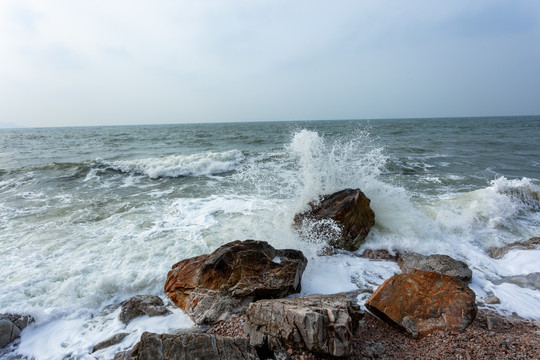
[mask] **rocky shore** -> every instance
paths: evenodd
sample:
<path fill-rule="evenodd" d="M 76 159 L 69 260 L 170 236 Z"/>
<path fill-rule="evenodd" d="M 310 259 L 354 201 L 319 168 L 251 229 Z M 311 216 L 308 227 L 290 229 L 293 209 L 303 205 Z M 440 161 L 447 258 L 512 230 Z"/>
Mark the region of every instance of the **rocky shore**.
<path fill-rule="evenodd" d="M 366 313 L 354 335 L 351 354 L 343 359 L 355 360 L 360 359 L 508 359 L 540 359 L 540 323 L 527 320 L 514 315 L 510 316 L 503 316 L 486 307 L 479 309 L 475 320 L 465 330 L 447 332 L 441 331 L 435 332 L 419 339 L 415 339 L 369 313 Z M 224 336 L 246 337 L 244 330 L 246 319 L 244 315 L 234 317 L 226 321 L 214 324 L 207 333 Z M 328 360 L 337 358 L 322 355 L 308 351 L 300 351 L 288 347 L 287 354 L 283 359 L 302 360 Z"/>
<path fill-rule="evenodd" d="M 540 324 L 514 316 L 504 317 L 486 308 L 480 309 L 474 322 L 463 331 L 443 332 L 436 332 L 420 339 L 415 339 L 387 324 L 369 313 L 361 321 L 354 337 L 352 354 L 345 358 L 350 360 L 367 359 L 524 359 L 540 359 Z M 248 335 L 242 330 L 245 323 L 245 316 L 236 316 L 227 321 L 216 324 L 210 329 L 208 333 L 225 336 L 243 337 Z M 337 358 L 324 356 L 307 351 L 298 351 L 290 348 L 286 350 L 292 360 L 328 360 Z"/>
<path fill-rule="evenodd" d="M 168 334 L 144 333 L 133 348 L 116 354 L 114 360 L 234 359 L 385 359 L 540 359 L 540 323 L 513 316 L 502 316 L 494 312 L 495 297 L 478 304 L 475 293 L 469 288 L 473 273 L 465 263 L 442 254 L 424 255 L 412 252 L 392 254 L 384 250 L 369 250 L 360 255 L 378 261 L 396 261 L 403 272 L 385 280 L 376 290 L 366 289 L 337 294 L 300 296 L 302 277 L 308 261 L 301 251 L 292 249 L 276 249 L 264 241 L 249 240 L 241 241 L 236 240 L 222 246 L 212 253 L 183 260 L 173 265 L 164 284 L 164 292 L 175 305 L 167 305 L 158 296 L 138 295 L 118 305 L 121 309 L 118 319 L 126 325 L 139 316 L 163 316 L 171 313 L 167 306 L 178 306 L 192 319 L 197 327 Z M 295 223 L 300 234 L 310 231 L 326 236 L 330 255 L 335 248 L 349 251 L 358 250 L 374 222 L 374 214 L 369 207 L 369 201 L 360 190 L 347 190 L 324 197 L 307 212 L 296 216 Z M 18 315 L 3 315 L 0 319 L 0 345 L 4 346 L 16 339 L 27 324 L 34 319 Z M 502 257 L 510 248 L 531 249 L 540 244 L 539 237 L 520 243 L 514 243 L 501 248 L 488 250 L 492 257 Z M 91 352 L 98 358 L 101 350 L 120 343 L 129 334 L 119 333 L 95 345 Z M 530 274 L 521 279 L 509 279 L 537 289 L 538 276 Z M 371 296 L 367 301 L 358 302 L 366 292 Z"/>

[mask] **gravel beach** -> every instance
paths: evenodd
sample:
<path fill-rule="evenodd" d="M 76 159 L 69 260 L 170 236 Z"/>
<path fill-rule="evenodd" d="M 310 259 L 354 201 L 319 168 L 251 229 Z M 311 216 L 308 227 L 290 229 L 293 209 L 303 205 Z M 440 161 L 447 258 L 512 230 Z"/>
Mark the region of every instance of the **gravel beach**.
<path fill-rule="evenodd" d="M 540 326 L 538 322 L 530 321 L 514 316 L 502 316 L 488 309 L 484 308 L 479 310 L 477 317 L 473 323 L 462 332 L 437 332 L 420 339 L 414 339 L 387 324 L 367 312 L 356 331 L 353 354 L 345 359 L 364 359 L 470 359 L 540 359 Z M 215 325 L 210 329 L 209 333 L 228 336 L 247 336 L 242 329 L 245 320 L 244 316 L 235 316 L 229 320 Z M 289 349 L 288 352 L 292 360 L 317 360 L 336 359 L 307 352 L 300 352 Z"/>

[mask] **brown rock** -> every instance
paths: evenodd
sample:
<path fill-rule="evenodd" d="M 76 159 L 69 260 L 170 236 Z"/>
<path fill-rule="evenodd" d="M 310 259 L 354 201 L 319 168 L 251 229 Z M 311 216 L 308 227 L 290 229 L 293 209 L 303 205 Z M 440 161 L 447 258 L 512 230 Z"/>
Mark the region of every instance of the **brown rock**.
<path fill-rule="evenodd" d="M 346 189 L 335 193 L 324 196 L 318 204 L 310 203 L 311 210 L 304 213 L 298 214 L 294 217 L 295 226 L 299 228 L 308 227 L 317 234 L 329 237 L 329 244 L 335 247 L 351 251 L 357 250 L 364 241 L 375 222 L 375 215 L 369 205 L 370 201 L 360 189 Z M 336 224 L 339 231 L 335 231 Z"/>
<path fill-rule="evenodd" d="M 490 298 L 485 299 L 485 304 L 490 305 L 500 304 L 500 299 L 495 296 L 488 297 Z"/>
<path fill-rule="evenodd" d="M 246 312 L 246 331 L 250 338 L 250 343 L 256 347 L 268 348 L 272 350 L 284 350 L 290 348 L 309 351 L 334 356 L 345 356 L 351 353 L 353 335 L 363 314 L 358 305 L 352 301 L 344 294 L 336 294 L 334 295 L 313 295 L 304 297 L 270 300 L 261 300 L 251 304 Z"/>
<path fill-rule="evenodd" d="M 383 320 L 396 327 L 407 332 L 414 337 L 421 337 L 439 330 L 447 331 L 452 330 L 464 330 L 476 317 L 477 309 L 474 292 L 462 282 L 452 277 L 438 273 L 419 270 L 413 270 L 408 274 L 397 274 L 384 282 L 367 301 L 365 305 L 371 312 Z"/>
<path fill-rule="evenodd" d="M 233 314 L 242 312 L 250 302 L 258 299 L 283 297 L 301 290 L 301 277 L 308 261 L 299 250 L 277 250 L 264 241 L 247 240 L 242 242 L 236 241 L 223 245 L 211 254 L 187 259 L 175 264 L 168 274 L 164 289 L 168 296 L 197 323 L 211 323 L 224 320 Z"/>
<path fill-rule="evenodd" d="M 227 337 L 205 334 L 182 334 L 178 335 L 164 334 L 158 334 L 146 332 L 142 334 L 139 344 L 138 342 L 131 351 L 119 353 L 115 356 L 115 359 L 130 360 L 170 360 L 193 359 L 218 360 L 246 359 L 255 360 L 259 359 L 255 349 L 250 346 L 247 338 L 237 338 Z"/>
<path fill-rule="evenodd" d="M 388 250 L 380 249 L 375 250 L 371 249 L 365 249 L 363 253 L 359 256 L 365 258 L 367 258 L 373 260 L 382 260 L 398 262 L 399 254 L 396 252 L 393 256 Z"/>
<path fill-rule="evenodd" d="M 408 273 L 414 269 L 436 272 L 457 278 L 462 281 L 469 283 L 472 279 L 472 272 L 469 268 L 466 263 L 456 260 L 449 256 L 438 254 L 425 256 L 417 253 L 405 253 L 400 255 L 398 262 L 398 265 L 403 273 Z"/>
<path fill-rule="evenodd" d="M 489 248 L 488 253 L 490 257 L 497 259 L 503 257 L 506 253 L 512 249 L 528 250 L 532 249 L 536 249 L 539 244 L 540 246 L 540 237 L 535 237 L 523 242 L 515 242 L 511 243 L 499 248 L 495 247 Z"/>

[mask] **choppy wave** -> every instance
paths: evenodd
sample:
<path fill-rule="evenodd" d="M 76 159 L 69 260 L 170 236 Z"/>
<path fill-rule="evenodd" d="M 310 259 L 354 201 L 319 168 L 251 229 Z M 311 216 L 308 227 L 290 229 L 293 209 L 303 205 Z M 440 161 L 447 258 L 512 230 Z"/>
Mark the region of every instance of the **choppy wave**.
<path fill-rule="evenodd" d="M 202 176 L 215 175 L 235 170 L 245 159 L 245 155 L 240 151 L 234 150 L 223 152 L 208 152 L 186 155 L 172 155 L 163 157 L 159 157 L 131 160 L 107 161 L 100 160 L 101 163 L 112 169 L 125 173 L 141 175 L 145 175 L 153 179 L 165 177 Z"/>
<path fill-rule="evenodd" d="M 498 193 L 506 196 L 512 199 L 513 202 L 519 204 L 519 206 L 535 211 L 540 211 L 540 187 L 534 184 L 531 179 L 527 178 L 509 180 L 505 177 L 501 177 L 491 182 L 493 190 Z"/>
<path fill-rule="evenodd" d="M 13 170 L 0 174 L 0 224 L 5 231 L 1 234 L 4 288 L 0 295 L 1 311 L 27 313 L 36 317 L 37 323 L 22 337 L 21 352 L 37 358 L 46 351 L 54 358 L 73 357 L 92 358 L 89 352 L 92 345 L 110 336 L 120 326 L 115 315 L 100 316 L 100 310 L 140 292 L 162 295 L 163 281 L 172 264 L 184 258 L 210 252 L 225 242 L 250 238 L 264 240 L 279 248 L 298 248 L 310 259 L 302 281 L 303 294 L 347 291 L 360 286 L 374 288 L 400 269 L 395 263 L 371 261 L 346 253 L 330 257 L 315 256 L 326 240 L 315 236 L 305 240 L 292 226 L 294 215 L 322 195 L 346 188 L 360 188 L 370 199 L 376 223 L 362 248 L 378 248 L 425 253 L 444 253 L 466 262 L 473 270 L 473 288 L 480 299 L 495 294 L 501 299 L 500 309 L 539 319 L 537 292 L 501 282 L 502 277 L 538 269 L 535 252 L 511 252 L 502 259 L 492 259 L 486 253 L 487 248 L 540 235 L 539 187 L 537 179 L 488 176 L 454 168 L 423 166 L 424 153 L 416 173 L 412 175 L 401 169 L 414 163 L 390 155 L 387 146 L 365 129 L 360 127 L 346 132 L 300 129 L 280 137 L 279 144 L 262 149 L 224 142 L 224 148 L 243 149 L 218 152 L 193 151 L 190 155 L 157 156 L 159 149 L 155 149 L 145 158 L 130 160 L 143 153 L 126 150 L 124 160 L 80 160 L 99 156 L 85 153 L 71 162 L 28 165 L 13 176 Z M 95 357 L 111 358 L 114 351 L 131 347 L 138 340 L 138 333 L 134 332 L 120 344 Z M 140 331 L 153 328 L 146 320 L 168 323 L 168 319 L 139 319 Z M 115 159 L 120 157 L 113 148 L 108 154 Z M 462 186 L 478 174 L 474 184 Z M 176 181 L 175 177 L 189 177 L 188 181 Z M 190 326 L 188 322 L 173 326 Z M 245 139 L 233 137 L 238 143 Z M 420 181 L 416 187 L 409 184 Z"/>

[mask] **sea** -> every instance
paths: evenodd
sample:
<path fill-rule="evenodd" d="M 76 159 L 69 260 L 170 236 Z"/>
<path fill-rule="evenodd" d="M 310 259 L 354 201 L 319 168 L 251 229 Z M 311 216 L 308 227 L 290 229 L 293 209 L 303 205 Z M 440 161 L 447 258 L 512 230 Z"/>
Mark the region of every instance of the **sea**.
<path fill-rule="evenodd" d="M 113 359 L 115 352 L 131 348 L 145 331 L 164 332 L 194 326 L 189 318 L 169 302 L 162 289 L 168 272 L 177 261 L 213 251 L 229 241 L 251 239 L 267 241 L 276 248 L 293 248 L 303 251 L 309 262 L 303 277 L 301 295 L 347 291 L 363 288 L 374 289 L 401 269 L 393 262 L 370 260 L 357 256 L 367 249 L 449 255 L 468 264 L 474 273 L 471 286 L 480 301 L 495 295 L 501 300 L 494 310 L 540 321 L 540 290 L 507 282 L 508 277 L 540 272 L 540 249 L 513 250 L 500 259 L 490 258 L 487 249 L 540 236 L 540 116 L 504 117 L 228 123 L 129 126 L 0 129 L 0 313 L 32 314 L 36 321 L 23 331 L 20 339 L 0 352 L 0 358 L 47 359 Z M 338 252 L 331 256 L 318 256 L 326 243 L 325 235 L 300 234 L 292 227 L 295 214 L 308 209 L 308 203 L 345 188 L 360 188 L 370 200 L 377 221 L 358 252 Z M 169 316 L 138 318 L 126 326 L 118 320 L 118 304 L 136 294 L 159 295 L 174 312 Z M 120 343 L 91 354 L 95 344 L 121 332 L 130 334 Z M 358 300 L 361 305 L 367 297 L 360 295 Z"/>

